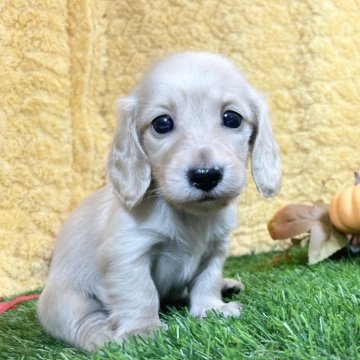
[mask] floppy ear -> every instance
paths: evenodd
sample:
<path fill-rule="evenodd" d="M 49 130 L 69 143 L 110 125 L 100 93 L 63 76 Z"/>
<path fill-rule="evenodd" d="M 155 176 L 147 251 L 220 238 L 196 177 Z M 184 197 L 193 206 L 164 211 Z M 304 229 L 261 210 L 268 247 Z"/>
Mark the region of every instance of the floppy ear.
<path fill-rule="evenodd" d="M 253 104 L 253 109 L 255 112 L 256 121 L 255 119 L 254 133 L 252 139 L 252 175 L 258 190 L 264 197 L 268 197 L 275 196 L 279 191 L 281 184 L 281 174 L 282 176 L 281 162 L 279 148 L 273 136 L 270 120 L 268 114 L 268 109 L 265 100 L 258 95 Z"/>
<path fill-rule="evenodd" d="M 135 115 L 136 101 L 133 97 L 121 99 L 117 103 L 117 109 L 118 115 L 116 132 L 113 141 L 112 147 L 109 155 L 108 166 L 108 172 L 110 180 L 113 185 L 115 193 L 127 208 L 131 208 L 141 201 L 150 185 L 151 179 L 151 169 L 146 155 L 142 148 L 138 135 L 136 127 L 136 113 Z"/>

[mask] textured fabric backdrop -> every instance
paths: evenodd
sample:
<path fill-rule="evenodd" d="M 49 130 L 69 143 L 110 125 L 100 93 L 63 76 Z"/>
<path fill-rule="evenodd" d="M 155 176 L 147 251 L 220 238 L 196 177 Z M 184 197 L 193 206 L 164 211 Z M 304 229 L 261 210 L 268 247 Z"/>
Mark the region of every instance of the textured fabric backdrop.
<path fill-rule="evenodd" d="M 335 190 L 353 182 L 352 171 L 360 166 L 360 0 L 285 1 L 267 0 L 200 0 L 118 0 L 1 0 L 0 8 L 0 295 L 14 293 L 43 285 L 56 234 L 63 220 L 79 201 L 104 183 L 106 157 L 114 127 L 114 100 L 131 89 L 149 63 L 165 53 L 186 49 L 217 51 L 229 56 L 238 64 L 252 84 L 268 95 L 274 129 L 282 151 L 284 177 L 281 195 L 275 199 L 267 200 L 260 198 L 251 182 L 247 191 L 239 201 L 239 218 L 241 225 L 234 233 L 231 248 L 231 254 L 270 250 L 273 244 L 266 231 L 266 222 L 276 209 L 289 202 L 307 203 L 322 198 L 327 202 Z"/>

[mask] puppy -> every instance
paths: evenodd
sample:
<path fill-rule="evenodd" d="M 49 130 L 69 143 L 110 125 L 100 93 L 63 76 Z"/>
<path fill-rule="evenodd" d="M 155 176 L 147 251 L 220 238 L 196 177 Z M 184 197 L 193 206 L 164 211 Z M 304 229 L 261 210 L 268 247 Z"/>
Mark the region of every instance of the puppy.
<path fill-rule="evenodd" d="M 277 194 L 280 186 L 281 165 L 278 147 L 273 137 L 266 105 L 261 95 L 246 82 L 231 61 L 219 55 L 202 52 L 185 52 L 166 57 L 152 66 L 136 89 L 127 97 L 118 102 L 118 124 L 109 157 L 108 168 L 110 183 L 85 200 L 66 221 L 59 235 L 47 282 L 39 300 L 38 312 L 41 323 L 49 333 L 78 347 L 93 350 L 109 341 L 122 341 L 133 335 L 147 336 L 160 326 L 159 307 L 162 302 L 173 302 L 188 296 L 191 315 L 202 319 L 209 310 L 219 311 L 223 316 L 239 316 L 239 305 L 235 302 L 223 303 L 221 296 L 222 270 L 228 246 L 228 235 L 236 224 L 236 198 L 246 185 L 247 161 L 250 154 L 252 161 L 252 175 L 260 193 L 267 197 Z"/>

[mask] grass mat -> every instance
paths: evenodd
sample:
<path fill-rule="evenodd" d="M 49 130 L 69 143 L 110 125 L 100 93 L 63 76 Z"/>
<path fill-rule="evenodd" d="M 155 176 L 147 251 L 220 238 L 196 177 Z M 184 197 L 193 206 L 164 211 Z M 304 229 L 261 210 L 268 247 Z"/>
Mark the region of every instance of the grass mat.
<path fill-rule="evenodd" d="M 43 331 L 36 317 L 36 300 L 21 304 L 15 309 L 0 315 L 0 359 L 179 359 L 340 359 L 360 359 L 360 258 L 337 260 L 329 260 L 311 267 L 306 265 L 306 255 L 304 250 L 293 250 L 289 261 L 273 261 L 276 254 L 268 254 L 227 259 L 224 275 L 242 279 L 247 289 L 234 298 L 243 304 L 243 312 L 240 318 L 223 319 L 218 314 L 212 314 L 206 320 L 200 321 L 191 318 L 186 309 L 177 310 L 171 309 L 160 317 L 169 329 L 159 331 L 154 339 L 144 340 L 136 338 L 126 345 L 109 344 L 95 355 L 73 348 L 62 342 L 54 340 Z"/>

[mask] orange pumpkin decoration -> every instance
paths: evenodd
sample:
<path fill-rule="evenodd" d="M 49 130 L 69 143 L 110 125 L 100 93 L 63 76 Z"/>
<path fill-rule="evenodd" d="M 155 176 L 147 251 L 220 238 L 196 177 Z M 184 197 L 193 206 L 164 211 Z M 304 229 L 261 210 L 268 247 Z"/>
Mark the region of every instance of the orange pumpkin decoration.
<path fill-rule="evenodd" d="M 345 234 L 351 234 L 355 235 L 360 234 L 360 172 L 355 172 L 355 185 L 338 192 L 333 198 L 330 204 L 329 211 L 331 221 L 334 226 L 341 232 Z"/>

